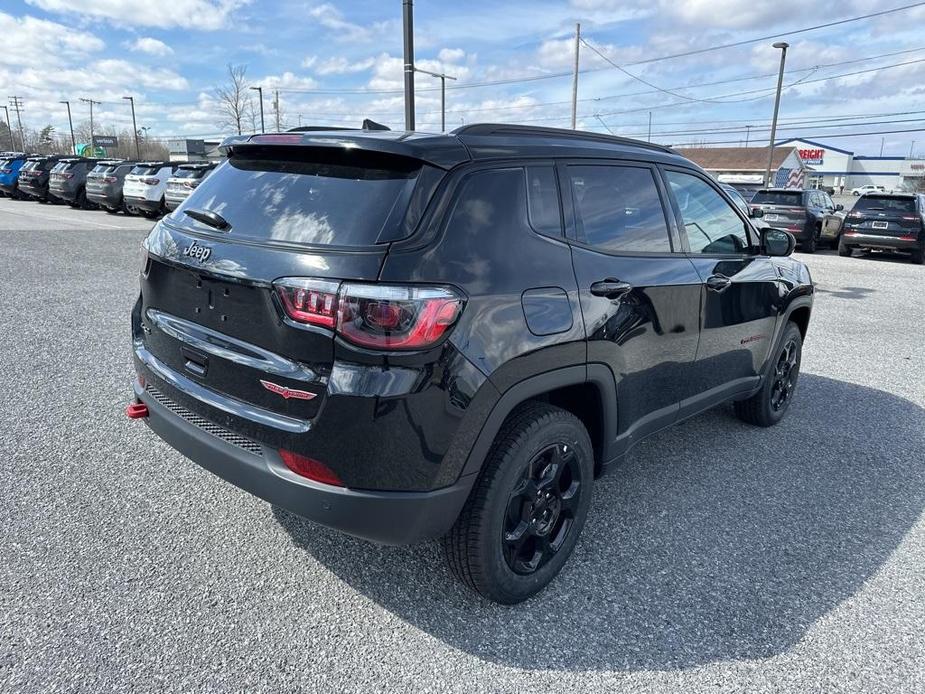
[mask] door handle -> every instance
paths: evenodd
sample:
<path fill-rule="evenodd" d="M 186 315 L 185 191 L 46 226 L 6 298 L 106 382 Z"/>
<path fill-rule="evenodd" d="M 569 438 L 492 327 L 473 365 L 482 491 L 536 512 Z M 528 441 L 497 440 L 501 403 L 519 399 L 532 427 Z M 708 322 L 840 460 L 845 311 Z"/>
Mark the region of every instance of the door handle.
<path fill-rule="evenodd" d="M 730 286 L 732 282 L 730 278 L 724 275 L 718 273 L 710 276 L 706 281 L 707 288 L 716 292 L 722 292 Z"/>
<path fill-rule="evenodd" d="M 610 299 L 615 299 L 633 290 L 632 284 L 612 278 L 608 278 L 604 280 L 595 282 L 591 285 L 590 290 L 592 295 L 603 297 Z"/>

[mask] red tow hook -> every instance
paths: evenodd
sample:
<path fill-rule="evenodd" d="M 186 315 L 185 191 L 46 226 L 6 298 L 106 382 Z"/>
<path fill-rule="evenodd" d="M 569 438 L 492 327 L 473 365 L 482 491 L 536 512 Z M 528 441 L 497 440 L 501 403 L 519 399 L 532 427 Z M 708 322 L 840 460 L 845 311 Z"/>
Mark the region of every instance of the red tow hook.
<path fill-rule="evenodd" d="M 148 417 L 149 413 L 146 403 L 133 402 L 128 405 L 125 410 L 126 416 L 131 419 L 139 419 Z"/>

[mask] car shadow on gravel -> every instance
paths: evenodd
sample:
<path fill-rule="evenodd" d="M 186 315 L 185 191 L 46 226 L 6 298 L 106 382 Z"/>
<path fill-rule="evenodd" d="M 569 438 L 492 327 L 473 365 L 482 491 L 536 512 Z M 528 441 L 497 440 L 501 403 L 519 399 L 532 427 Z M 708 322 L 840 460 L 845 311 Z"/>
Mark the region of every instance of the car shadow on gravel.
<path fill-rule="evenodd" d="M 681 669 L 716 661 L 762 658 L 776 655 L 796 644 L 814 623 L 855 592 L 880 568 L 918 518 L 925 504 L 925 411 L 915 404 L 886 392 L 804 373 L 788 418 L 776 428 L 760 429 L 737 422 L 728 407 L 694 418 L 639 445 L 628 460 L 598 482 L 589 519 L 575 554 L 548 590 L 519 606 L 503 607 L 485 602 L 455 582 L 445 567 L 438 543 L 402 548 L 379 547 L 318 526 L 276 508 L 274 514 L 296 544 L 362 594 L 438 640 L 485 660 L 527 669 L 590 670 Z"/>

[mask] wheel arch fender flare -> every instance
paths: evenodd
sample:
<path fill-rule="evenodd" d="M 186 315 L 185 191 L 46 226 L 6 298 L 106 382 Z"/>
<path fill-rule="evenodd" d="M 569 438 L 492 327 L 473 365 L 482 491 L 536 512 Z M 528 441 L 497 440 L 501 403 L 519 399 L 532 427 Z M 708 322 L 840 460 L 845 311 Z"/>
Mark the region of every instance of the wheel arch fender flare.
<path fill-rule="evenodd" d="M 609 367 L 599 362 L 565 367 L 533 376 L 515 384 L 502 394 L 486 419 L 479 434 L 468 455 L 462 472 L 463 476 L 472 474 L 481 470 L 490 448 L 507 417 L 523 402 L 566 387 L 590 384 L 596 389 L 600 408 L 600 439 L 595 448 L 606 462 L 607 453 L 617 435 L 618 413 L 615 379 Z"/>

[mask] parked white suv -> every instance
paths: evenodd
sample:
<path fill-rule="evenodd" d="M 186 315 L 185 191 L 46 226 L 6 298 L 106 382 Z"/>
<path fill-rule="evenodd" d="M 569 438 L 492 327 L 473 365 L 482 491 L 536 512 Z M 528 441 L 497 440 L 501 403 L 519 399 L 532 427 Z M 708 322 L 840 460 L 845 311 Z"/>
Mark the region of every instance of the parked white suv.
<path fill-rule="evenodd" d="M 161 161 L 139 162 L 124 179 L 123 196 L 127 209 L 136 210 L 145 216 L 156 217 L 162 214 L 165 208 L 165 195 L 168 179 L 174 174 L 176 165 Z"/>
<path fill-rule="evenodd" d="M 886 192 L 884 186 L 872 185 L 871 183 L 866 185 L 862 186 L 852 189 L 851 194 L 855 196 L 859 196 L 868 193 L 881 193 Z"/>
<path fill-rule="evenodd" d="M 168 210 L 175 210 L 204 179 L 209 175 L 216 166 L 216 162 L 187 162 L 179 165 L 174 174 L 168 181 L 165 196 L 165 203 Z"/>

